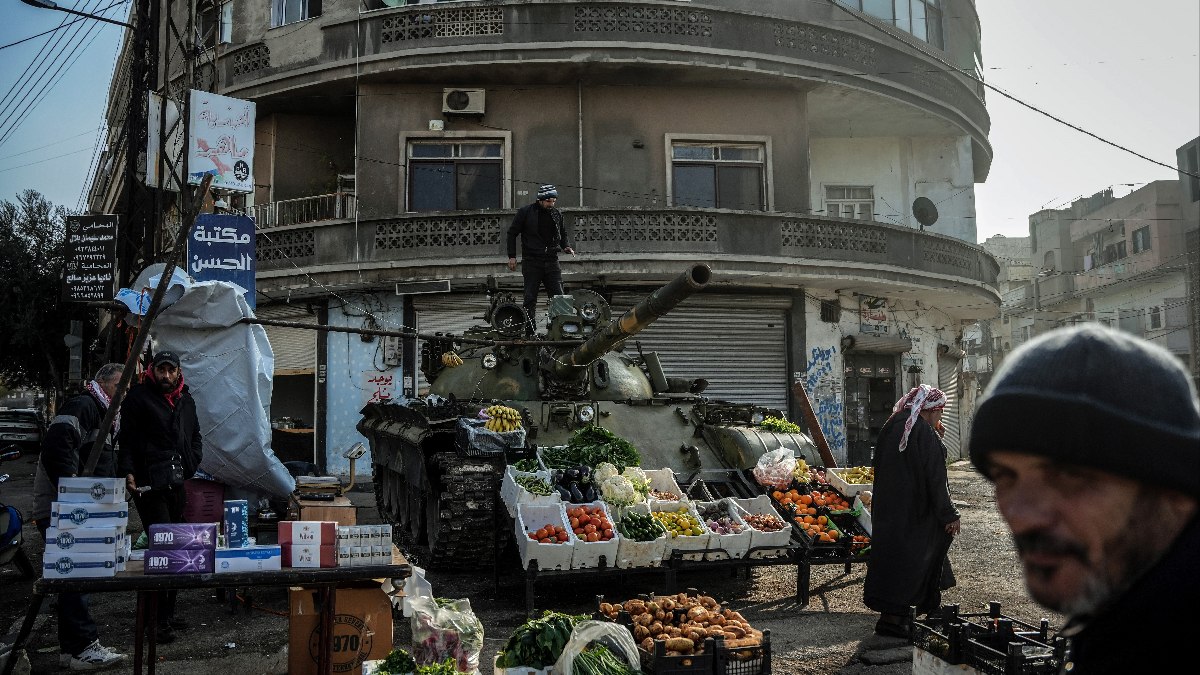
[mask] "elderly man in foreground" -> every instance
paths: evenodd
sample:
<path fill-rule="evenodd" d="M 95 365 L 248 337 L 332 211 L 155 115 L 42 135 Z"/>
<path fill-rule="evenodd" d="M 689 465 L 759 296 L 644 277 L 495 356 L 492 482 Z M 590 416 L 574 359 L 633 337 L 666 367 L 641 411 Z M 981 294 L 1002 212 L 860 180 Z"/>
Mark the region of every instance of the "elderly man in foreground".
<path fill-rule="evenodd" d="M 1200 524 L 1196 515 L 1200 490 L 1200 402 L 1188 373 L 1174 355 L 1148 341 L 1095 325 L 1053 331 L 1020 347 L 1002 365 L 978 405 L 970 437 L 970 459 L 995 485 L 997 507 L 1009 526 L 1023 567 L 1027 586 L 1035 601 L 1071 617 L 1062 634 L 1072 638 L 1064 673 L 1167 672 L 1191 660 L 1191 643 L 1200 624 Z"/>

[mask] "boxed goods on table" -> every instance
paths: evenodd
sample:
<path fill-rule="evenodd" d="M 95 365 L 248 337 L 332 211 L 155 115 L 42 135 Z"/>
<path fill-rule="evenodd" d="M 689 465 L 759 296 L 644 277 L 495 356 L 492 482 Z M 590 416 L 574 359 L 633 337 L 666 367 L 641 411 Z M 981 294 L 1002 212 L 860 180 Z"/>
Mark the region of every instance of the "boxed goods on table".
<path fill-rule="evenodd" d="M 116 526 L 124 528 L 128 523 L 129 510 L 128 503 L 122 502 L 111 504 L 56 502 L 51 503 L 50 525 L 62 530 L 66 530 L 87 527 L 103 527 Z"/>
<path fill-rule="evenodd" d="M 657 567 L 662 564 L 669 538 L 661 522 L 652 516 L 648 504 L 636 504 L 624 510 L 617 524 L 619 539 L 616 564 L 617 568 Z"/>
<path fill-rule="evenodd" d="M 58 480 L 57 500 L 62 503 L 120 504 L 127 502 L 126 482 L 125 478 L 75 477 L 63 477 Z"/>
<path fill-rule="evenodd" d="M 144 574 L 199 574 L 210 573 L 214 572 L 215 554 L 215 549 L 180 549 L 158 550 L 150 549 L 144 555 Z"/>
<path fill-rule="evenodd" d="M 745 557 L 750 547 L 752 534 L 750 529 L 741 518 L 729 498 L 724 498 L 716 501 L 693 503 L 702 521 L 710 532 L 709 549 L 721 549 L 722 553 L 716 551 L 705 554 L 707 560 L 720 560 L 741 558 Z"/>
<path fill-rule="evenodd" d="M 281 521 L 278 525 L 278 543 L 282 545 L 311 545 L 315 546 L 330 545 L 336 545 L 338 523 L 331 521 Z"/>
<path fill-rule="evenodd" d="M 80 528 L 60 530 L 56 527 L 49 527 L 46 532 L 46 554 L 70 551 L 74 553 L 101 553 L 124 552 L 127 537 L 123 526 L 109 526 L 108 527 Z"/>
<path fill-rule="evenodd" d="M 225 539 L 225 546 L 229 548 L 239 548 L 247 546 L 249 542 L 248 520 L 249 504 L 247 500 L 224 500 L 223 505 L 224 514 L 223 521 L 223 531 Z"/>
<path fill-rule="evenodd" d="M 302 568 L 324 568 L 335 567 L 337 562 L 337 550 L 335 544 L 321 545 L 287 544 L 280 544 L 282 556 L 282 563 L 284 567 Z"/>
<path fill-rule="evenodd" d="M 282 566 L 282 548 L 278 545 L 256 545 L 234 548 L 217 549 L 215 553 L 215 570 L 216 574 L 227 573 L 279 570 Z"/>
<path fill-rule="evenodd" d="M 167 550 L 200 549 L 215 550 L 217 542 L 217 527 L 215 523 L 196 524 L 186 523 L 162 523 L 150 525 L 148 529 L 149 550 Z"/>
<path fill-rule="evenodd" d="M 652 502 L 650 506 L 651 514 L 661 522 L 666 530 L 669 538 L 665 546 L 664 559 L 669 559 L 675 551 L 699 551 L 709 548 L 711 534 L 705 525 L 701 522 L 694 506 L 690 503 Z M 701 560 L 703 553 L 684 553 L 683 560 Z"/>
<path fill-rule="evenodd" d="M 385 565 L 390 564 L 392 559 L 393 533 L 391 524 L 369 525 L 339 526 L 336 531 L 337 540 L 335 549 L 337 566 L 352 566 Z"/>
<path fill-rule="evenodd" d="M 600 564 L 600 558 L 604 558 L 606 566 L 614 566 L 617 558 L 619 538 L 615 530 L 607 507 L 603 502 L 598 501 L 587 504 L 563 504 L 572 536 L 571 541 L 574 548 L 571 565 L 571 569 L 597 568 Z"/>
<path fill-rule="evenodd" d="M 531 561 L 536 561 L 539 569 L 549 569 L 566 570 L 571 569 L 574 549 L 564 509 L 561 504 L 546 505 L 540 504 L 518 504 L 515 525 L 515 533 L 523 568 L 528 568 Z"/>
<path fill-rule="evenodd" d="M 114 577 L 118 570 L 118 563 L 115 551 L 102 553 L 86 553 L 69 551 L 61 552 L 55 552 L 47 551 L 43 557 L 43 577 L 47 579 L 59 579 L 93 577 Z"/>

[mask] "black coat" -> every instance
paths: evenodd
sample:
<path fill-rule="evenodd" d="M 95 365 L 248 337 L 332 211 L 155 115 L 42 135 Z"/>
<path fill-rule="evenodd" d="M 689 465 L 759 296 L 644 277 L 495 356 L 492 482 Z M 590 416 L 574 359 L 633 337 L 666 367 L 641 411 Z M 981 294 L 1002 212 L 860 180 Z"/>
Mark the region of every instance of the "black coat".
<path fill-rule="evenodd" d="M 151 381 L 136 385 L 130 389 L 122 405 L 122 425 L 119 437 L 118 466 L 121 475 L 132 474 L 139 486 L 152 486 L 151 469 L 171 460 L 172 456 L 178 454 L 187 479 L 194 474 L 202 459 L 202 441 L 194 402 L 186 383 L 175 406 L 171 407 L 155 383 Z"/>
<path fill-rule="evenodd" d="M 507 233 L 507 253 L 510 258 L 516 257 L 516 238 L 521 235 L 523 255 L 540 255 L 555 254 L 564 249 L 570 247 L 563 217 L 557 209 L 552 207 L 549 211 L 554 222 L 556 237 L 549 242 L 542 237 L 539 225 L 539 215 L 540 205 L 535 202 L 518 209 Z"/>
<path fill-rule="evenodd" d="M 40 461 L 48 477 L 56 482 L 59 477 L 81 475 L 92 443 L 98 435 L 106 410 L 90 391 L 85 391 L 60 405 L 43 438 Z M 112 438 L 107 437 L 93 476 L 116 477 L 116 461 L 114 456 Z"/>
<path fill-rule="evenodd" d="M 874 459 L 875 477 L 872 508 L 872 543 L 868 571 L 864 585 L 864 603 L 873 610 L 885 613 L 907 615 L 910 606 L 922 607 L 924 612 L 935 608 L 925 607 L 931 602 L 938 602 L 939 592 L 952 584 L 946 556 L 953 537 L 945 532 L 945 526 L 959 518 L 948 491 L 945 448 L 934 429 L 923 419 L 917 417 L 904 452 L 898 450 L 908 412 L 904 410 L 890 419 L 882 428 Z"/>

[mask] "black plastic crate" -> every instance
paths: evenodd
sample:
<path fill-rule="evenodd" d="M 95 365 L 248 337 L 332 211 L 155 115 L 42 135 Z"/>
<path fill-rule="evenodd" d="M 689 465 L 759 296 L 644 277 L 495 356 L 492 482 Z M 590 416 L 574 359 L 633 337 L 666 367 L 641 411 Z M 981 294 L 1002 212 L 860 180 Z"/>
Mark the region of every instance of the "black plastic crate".
<path fill-rule="evenodd" d="M 727 647 L 722 639 L 716 640 L 715 664 L 714 675 L 771 675 L 771 656 L 770 629 L 763 631 L 762 643 L 758 645 L 735 647 Z"/>
<path fill-rule="evenodd" d="M 1058 673 L 1061 663 L 1061 649 L 1055 646 L 1017 635 L 1006 637 L 995 634 L 987 634 L 967 639 L 964 644 L 963 663 L 987 675 L 1037 675 Z"/>
<path fill-rule="evenodd" d="M 656 640 L 654 644 L 654 651 L 650 653 L 640 648 L 640 644 L 638 649 L 642 663 L 642 671 L 648 675 L 715 675 L 716 646 L 713 638 L 705 638 L 703 652 L 699 654 L 671 656 L 666 654 L 665 640 Z"/>

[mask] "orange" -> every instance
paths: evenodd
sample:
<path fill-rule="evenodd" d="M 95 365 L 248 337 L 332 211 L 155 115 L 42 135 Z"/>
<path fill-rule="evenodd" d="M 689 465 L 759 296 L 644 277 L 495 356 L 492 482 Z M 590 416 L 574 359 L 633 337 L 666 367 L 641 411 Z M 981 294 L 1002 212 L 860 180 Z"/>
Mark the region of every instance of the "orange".
<path fill-rule="evenodd" d="M 776 490 L 772 492 L 772 497 L 777 500 L 782 500 L 784 495 L 778 490 Z"/>
<path fill-rule="evenodd" d="M 826 516 L 820 516 L 816 518 L 817 522 L 821 524 L 825 524 L 828 520 Z"/>

